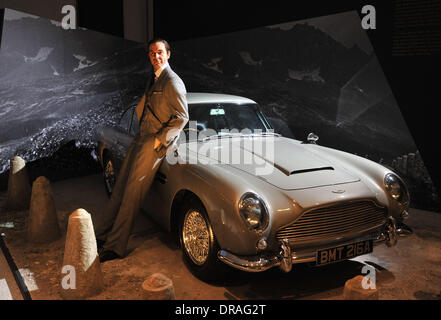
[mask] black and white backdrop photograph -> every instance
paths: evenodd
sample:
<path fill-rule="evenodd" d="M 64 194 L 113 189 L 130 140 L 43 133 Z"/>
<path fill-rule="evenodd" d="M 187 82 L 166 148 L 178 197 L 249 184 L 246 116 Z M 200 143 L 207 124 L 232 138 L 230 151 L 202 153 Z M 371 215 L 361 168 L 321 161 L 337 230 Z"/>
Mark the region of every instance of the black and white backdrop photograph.
<path fill-rule="evenodd" d="M 359 155 L 392 168 L 404 178 L 410 187 L 413 205 L 419 208 L 441 210 L 440 198 L 405 122 L 389 85 L 356 11 L 348 11 L 343 13 L 202 38 L 172 42 L 173 54 L 169 63 L 182 77 L 189 92 L 225 93 L 248 97 L 259 104 L 277 132 L 302 141 L 312 132 L 319 135 L 319 144 Z M 123 111 L 140 101 L 150 72 L 145 45 L 83 28 L 65 31 L 58 22 L 7 9 L 5 15 L 2 44 L 0 52 L 0 96 L 2 123 L 0 130 L 0 145 L 1 174 L 9 170 L 9 159 L 17 155 L 29 162 L 33 162 L 56 155 L 56 160 L 50 162 L 61 175 L 72 174 L 72 167 L 79 166 L 86 173 L 95 170 L 93 162 L 89 162 L 89 149 L 93 149 L 95 129 L 99 126 L 117 122 Z M 40 161 L 32 165 L 48 172 L 48 166 Z"/>
<path fill-rule="evenodd" d="M 269 306 L 262 316 L 286 315 L 294 306 L 291 300 L 441 300 L 441 172 L 439 162 L 438 74 L 441 49 L 441 0 L 345 1 L 272 2 L 131 0 L 96 1 L 77 0 L 0 0 L 0 300 L 70 300 L 64 294 L 66 261 L 75 257 L 92 264 L 83 272 L 97 271 L 85 284 L 87 290 L 93 281 L 101 282 L 99 290 L 80 299 L 87 300 L 186 300 L 186 306 L 217 306 L 216 300 L 227 306 L 259 299 Z M 245 97 L 257 103 L 285 149 L 324 151 L 311 154 L 338 166 L 283 172 L 287 177 L 308 182 L 304 171 L 354 175 L 349 182 L 285 189 L 238 167 L 166 164 L 155 174 L 151 196 L 157 196 L 136 215 L 128 240 L 127 255 L 101 261 L 96 225 L 110 218 L 105 213 L 117 175 L 110 148 L 102 143 L 107 138 L 117 147 L 130 140 L 119 124 L 126 111 L 138 105 L 153 74 L 147 42 L 156 37 L 167 40 L 171 46 L 170 67 L 181 78 L 188 93 L 209 93 Z M 359 218 L 363 227 L 374 218 L 361 209 L 338 207 L 365 201 L 373 208 L 383 224 L 362 231 L 366 252 L 332 261 L 332 253 L 361 243 L 353 227 Z M 310 213 L 317 214 L 319 232 L 330 232 L 330 239 L 299 242 L 288 233 Z M 210 281 L 199 276 L 206 264 L 196 265 L 189 255 L 193 244 L 211 259 L 207 268 L 221 265 Z M 246 194 L 260 192 L 252 211 L 263 229 L 252 229 L 242 207 Z M 151 303 L 147 307 L 175 316 L 186 309 L 182 303 L 169 301 L 167 305 Z M 81 215 L 89 225 L 72 238 L 73 220 Z M 63 25 L 66 4 L 72 10 L 73 28 Z M 33 227 L 45 236 L 55 235 L 51 241 L 33 241 Z M 166 290 L 153 298 L 150 286 L 166 283 Z M 20 196 L 25 207 L 9 207 L 14 192 Z M 201 217 L 189 232 L 183 224 L 191 216 Z M 183 182 L 185 187 L 168 197 L 172 184 Z M 385 173 L 400 175 L 393 188 Z M 307 138 L 312 132 L 318 139 L 314 147 Z M 22 177 L 23 191 L 11 182 Z M 276 222 L 295 212 L 288 224 Z M 329 251 L 329 263 L 318 263 Z M 410 193 L 410 206 L 406 202 L 405 186 Z M 360 288 L 369 277 L 370 288 Z M 299 155 L 300 162 L 315 158 Z M 252 250 L 238 249 L 251 243 Z M 168 229 L 158 221 L 169 221 Z M 334 200 L 322 201 L 331 194 Z M 341 227 L 344 235 L 334 230 Z"/>

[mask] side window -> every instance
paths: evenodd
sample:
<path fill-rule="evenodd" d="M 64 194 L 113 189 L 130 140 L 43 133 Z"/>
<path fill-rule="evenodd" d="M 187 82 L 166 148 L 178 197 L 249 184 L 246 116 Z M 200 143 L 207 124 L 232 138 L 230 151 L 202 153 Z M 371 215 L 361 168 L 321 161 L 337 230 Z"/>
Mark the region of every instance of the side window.
<path fill-rule="evenodd" d="M 136 110 L 135 112 L 136 108 L 137 107 L 132 108 L 132 119 L 131 124 L 130 133 L 136 135 L 139 131 L 139 125 Z"/>
<path fill-rule="evenodd" d="M 121 116 L 120 125 L 126 132 L 129 132 L 129 129 L 131 124 L 132 118 L 133 108 L 129 108 L 131 109 L 126 110 L 122 117 Z"/>

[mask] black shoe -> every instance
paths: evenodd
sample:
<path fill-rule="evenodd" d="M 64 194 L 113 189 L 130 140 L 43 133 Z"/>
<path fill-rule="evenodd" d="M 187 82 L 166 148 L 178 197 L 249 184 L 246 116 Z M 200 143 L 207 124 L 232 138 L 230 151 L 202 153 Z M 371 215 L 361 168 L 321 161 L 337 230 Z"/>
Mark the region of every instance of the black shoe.
<path fill-rule="evenodd" d="M 105 240 L 103 240 L 96 238 L 97 247 L 98 251 L 101 250 L 101 249 L 105 243 Z"/>
<path fill-rule="evenodd" d="M 99 254 L 99 258 L 101 263 L 107 261 L 116 259 L 120 259 L 122 257 L 113 251 L 109 250 L 104 250 Z"/>

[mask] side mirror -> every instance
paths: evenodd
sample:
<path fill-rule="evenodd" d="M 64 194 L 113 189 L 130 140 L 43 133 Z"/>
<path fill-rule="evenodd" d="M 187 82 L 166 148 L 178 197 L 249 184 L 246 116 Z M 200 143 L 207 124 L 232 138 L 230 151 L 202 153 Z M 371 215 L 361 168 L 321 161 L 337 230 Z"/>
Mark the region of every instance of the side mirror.
<path fill-rule="evenodd" d="M 307 137 L 307 143 L 312 144 L 317 144 L 315 143 L 319 140 L 319 136 L 313 133 L 309 133 L 309 135 Z"/>

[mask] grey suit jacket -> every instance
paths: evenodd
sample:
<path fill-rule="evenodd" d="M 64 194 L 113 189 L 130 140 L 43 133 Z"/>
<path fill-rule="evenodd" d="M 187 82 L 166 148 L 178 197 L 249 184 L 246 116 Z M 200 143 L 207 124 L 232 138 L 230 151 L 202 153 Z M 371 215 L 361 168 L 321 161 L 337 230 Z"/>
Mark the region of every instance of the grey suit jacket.
<path fill-rule="evenodd" d="M 161 144 L 167 147 L 177 139 L 181 131 L 188 121 L 189 117 L 186 96 L 186 89 L 184 83 L 176 73 L 168 66 L 162 72 L 160 76 L 152 86 L 148 84 L 146 90 L 144 104 L 139 104 L 136 110 L 140 127 L 140 136 L 154 134 Z"/>

